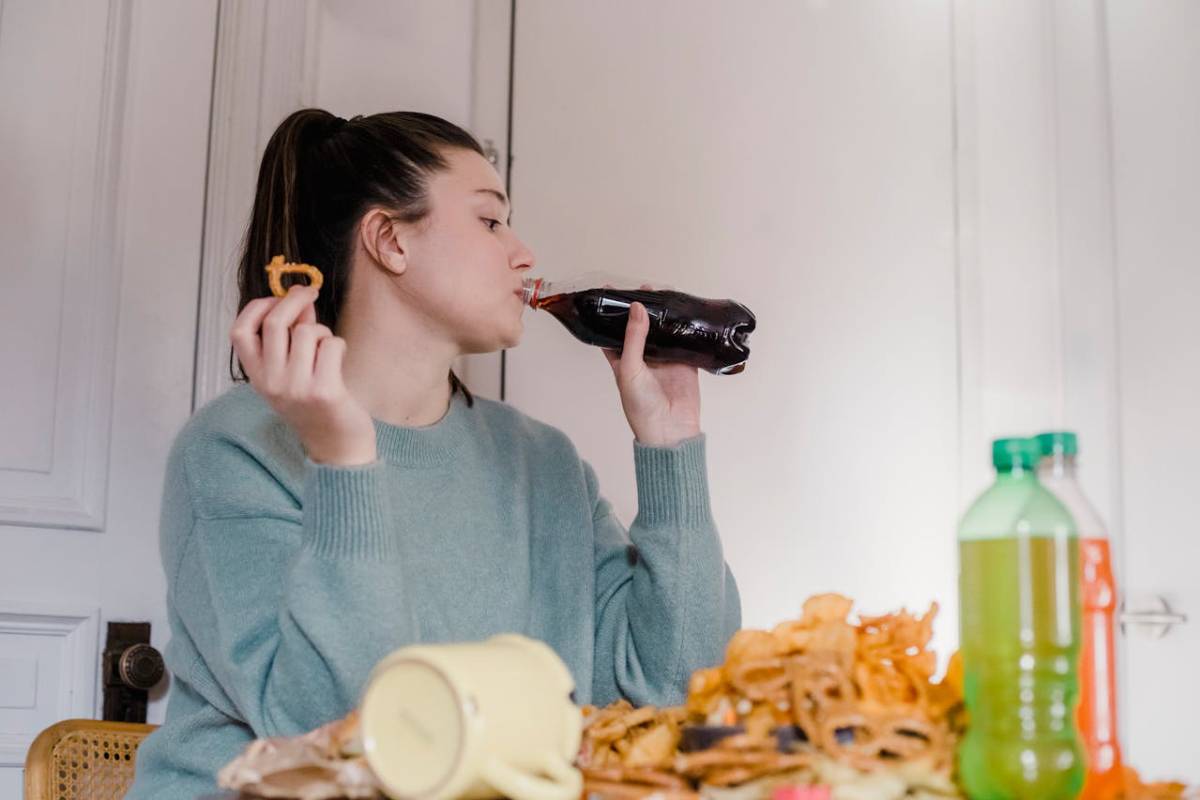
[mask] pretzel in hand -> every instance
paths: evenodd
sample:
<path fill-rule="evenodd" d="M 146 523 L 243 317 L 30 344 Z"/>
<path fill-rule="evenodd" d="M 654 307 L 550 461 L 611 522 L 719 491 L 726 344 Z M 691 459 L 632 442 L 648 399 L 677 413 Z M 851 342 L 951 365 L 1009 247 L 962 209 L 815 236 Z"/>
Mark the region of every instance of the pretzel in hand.
<path fill-rule="evenodd" d="M 283 255 L 276 255 L 265 268 L 269 278 L 269 285 L 273 295 L 277 297 L 284 297 L 287 292 L 282 283 L 282 275 L 287 274 L 303 274 L 309 277 L 309 285 L 315 289 L 319 290 L 323 283 L 323 275 L 317 267 L 307 264 L 285 262 Z"/>

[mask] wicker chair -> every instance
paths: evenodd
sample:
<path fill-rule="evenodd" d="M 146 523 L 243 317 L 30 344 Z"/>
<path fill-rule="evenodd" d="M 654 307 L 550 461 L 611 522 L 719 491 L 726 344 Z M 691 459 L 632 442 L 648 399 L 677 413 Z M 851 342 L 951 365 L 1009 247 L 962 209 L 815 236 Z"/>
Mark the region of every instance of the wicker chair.
<path fill-rule="evenodd" d="M 121 800 L 131 786 L 134 776 L 135 755 L 140 743 L 157 726 L 140 724 L 75 719 L 59 722 L 42 731 L 33 742 L 27 755 L 24 775 L 26 800 Z"/>

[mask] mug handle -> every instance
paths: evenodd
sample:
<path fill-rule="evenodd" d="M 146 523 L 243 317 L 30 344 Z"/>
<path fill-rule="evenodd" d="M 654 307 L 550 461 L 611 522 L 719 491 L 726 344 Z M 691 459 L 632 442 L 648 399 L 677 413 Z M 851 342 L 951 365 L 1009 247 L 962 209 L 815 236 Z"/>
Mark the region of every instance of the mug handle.
<path fill-rule="evenodd" d="M 483 771 L 483 777 L 486 783 L 513 800 L 575 800 L 581 795 L 583 782 L 581 773 L 561 759 L 550 755 L 543 761 L 543 767 L 550 779 L 522 772 L 494 756 L 489 759 Z"/>

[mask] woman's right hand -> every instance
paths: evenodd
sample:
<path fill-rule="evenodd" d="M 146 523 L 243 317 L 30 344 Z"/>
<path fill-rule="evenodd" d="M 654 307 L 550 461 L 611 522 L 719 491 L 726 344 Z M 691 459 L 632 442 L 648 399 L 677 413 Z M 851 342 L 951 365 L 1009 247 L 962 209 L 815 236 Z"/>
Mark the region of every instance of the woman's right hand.
<path fill-rule="evenodd" d="M 317 323 L 314 304 L 318 292 L 307 286 L 294 285 L 284 298 L 266 297 L 253 300 L 240 312 L 230 332 L 230 338 L 237 356 L 252 386 L 297 432 L 309 458 L 316 463 L 347 466 L 371 463 L 377 459 L 375 427 L 370 414 L 347 390 L 342 377 L 342 362 L 346 344 L 327 327 Z"/>

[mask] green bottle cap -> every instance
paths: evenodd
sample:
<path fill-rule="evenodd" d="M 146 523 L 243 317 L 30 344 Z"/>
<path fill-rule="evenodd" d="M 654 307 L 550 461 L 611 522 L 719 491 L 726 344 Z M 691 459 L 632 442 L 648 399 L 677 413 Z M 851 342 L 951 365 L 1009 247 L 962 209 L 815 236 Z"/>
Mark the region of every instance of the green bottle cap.
<path fill-rule="evenodd" d="M 1041 456 L 1046 457 L 1057 455 L 1073 456 L 1078 454 L 1078 439 L 1076 433 L 1068 431 L 1051 431 L 1039 434 L 1036 438 L 1040 448 Z"/>
<path fill-rule="evenodd" d="M 992 450 L 993 464 L 998 471 L 1007 472 L 1019 467 L 1026 470 L 1031 470 L 1035 468 L 1041 457 L 1041 449 L 1037 440 L 1029 438 L 1005 438 L 994 440 Z"/>

